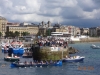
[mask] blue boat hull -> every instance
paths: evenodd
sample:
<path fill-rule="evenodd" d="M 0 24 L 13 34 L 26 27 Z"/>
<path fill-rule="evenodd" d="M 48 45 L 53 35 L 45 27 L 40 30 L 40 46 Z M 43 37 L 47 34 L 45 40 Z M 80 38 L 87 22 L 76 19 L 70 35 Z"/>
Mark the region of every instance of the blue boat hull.
<path fill-rule="evenodd" d="M 51 63 L 41 64 L 35 64 L 37 63 L 33 64 L 21 64 L 15 63 L 11 63 L 10 67 L 12 68 L 25 67 L 41 67 L 54 66 L 62 66 L 62 61 L 59 61 L 55 63 Z"/>
<path fill-rule="evenodd" d="M 8 50 L 6 50 L 2 49 L 2 53 L 8 53 Z"/>
<path fill-rule="evenodd" d="M 23 55 L 24 53 L 24 48 L 20 48 L 14 49 L 13 47 L 13 54 L 18 55 Z M 8 50 L 6 50 L 2 49 L 2 53 L 8 53 Z"/>

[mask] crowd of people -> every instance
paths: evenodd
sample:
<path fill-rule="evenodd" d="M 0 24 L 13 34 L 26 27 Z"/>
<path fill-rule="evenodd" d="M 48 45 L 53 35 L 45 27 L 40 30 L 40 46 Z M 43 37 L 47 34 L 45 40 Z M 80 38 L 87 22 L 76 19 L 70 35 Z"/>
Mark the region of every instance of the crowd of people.
<path fill-rule="evenodd" d="M 55 39 L 51 38 L 53 39 L 41 38 L 43 39 L 39 39 L 38 42 L 35 42 L 40 46 L 44 46 L 57 47 L 62 47 L 66 48 L 68 45 L 67 41 L 66 41 L 62 39 Z"/>

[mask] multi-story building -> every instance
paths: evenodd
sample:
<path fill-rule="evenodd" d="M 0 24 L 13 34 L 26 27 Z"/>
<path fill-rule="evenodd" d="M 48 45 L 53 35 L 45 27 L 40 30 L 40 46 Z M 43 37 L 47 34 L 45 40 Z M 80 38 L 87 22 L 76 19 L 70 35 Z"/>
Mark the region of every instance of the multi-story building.
<path fill-rule="evenodd" d="M 100 36 L 100 27 L 93 27 L 89 28 L 89 35 L 92 37 Z"/>
<path fill-rule="evenodd" d="M 100 37 L 100 27 L 98 27 L 97 32 L 97 36 Z"/>
<path fill-rule="evenodd" d="M 60 24 L 55 24 L 53 27 L 53 31 L 56 32 L 60 32 Z"/>
<path fill-rule="evenodd" d="M 80 28 L 81 32 L 80 31 L 81 35 L 89 35 L 89 28 Z"/>
<path fill-rule="evenodd" d="M 44 21 L 42 21 L 39 26 L 39 35 L 44 36 L 49 35 L 50 37 L 53 27 L 51 26 L 51 22 L 49 20 L 46 24 Z"/>
<path fill-rule="evenodd" d="M 0 16 L 0 31 L 2 34 L 2 36 L 5 36 L 6 29 L 7 21 L 4 17 Z"/>
<path fill-rule="evenodd" d="M 75 35 L 80 34 L 80 28 L 78 27 L 73 26 L 69 25 L 65 25 L 55 24 L 53 28 L 54 30 L 54 32 L 65 32 L 69 33 L 73 36 L 77 36 Z"/>
<path fill-rule="evenodd" d="M 68 28 L 66 28 L 66 25 L 56 24 L 53 26 L 54 31 L 57 32 L 68 32 Z"/>
<path fill-rule="evenodd" d="M 80 28 L 78 27 L 73 26 L 69 25 L 65 27 L 69 30 L 67 31 L 73 35 L 71 36 L 77 36 L 75 35 L 80 34 Z"/>
<path fill-rule="evenodd" d="M 30 35 L 36 35 L 37 34 L 39 30 L 37 25 L 26 25 L 28 26 L 24 25 L 26 26 L 7 26 L 7 30 L 9 33 L 9 31 L 13 32 L 17 31 L 20 32 L 20 37 L 21 35 L 21 33 L 26 32 L 30 33 Z"/>
<path fill-rule="evenodd" d="M 80 34 L 81 31 L 79 27 L 75 27 L 75 35 L 80 35 L 81 33 Z"/>
<path fill-rule="evenodd" d="M 37 25 L 28 25 L 27 27 L 26 25 L 27 32 L 28 32 L 32 35 L 37 35 L 37 34 L 39 31 L 39 29 Z"/>

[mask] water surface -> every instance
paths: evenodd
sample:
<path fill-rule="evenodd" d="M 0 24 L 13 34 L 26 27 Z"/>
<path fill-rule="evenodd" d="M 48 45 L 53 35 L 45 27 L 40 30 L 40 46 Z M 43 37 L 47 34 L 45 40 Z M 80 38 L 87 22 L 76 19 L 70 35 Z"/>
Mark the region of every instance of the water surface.
<path fill-rule="evenodd" d="M 39 68 L 35 67 L 31 68 L 17 68 L 11 69 L 10 67 L 10 63 L 8 62 L 3 61 L 4 53 L 3 55 L 0 51 L 0 75 L 99 75 L 100 73 L 99 69 L 100 71 L 100 49 L 92 49 L 89 47 L 93 44 L 92 43 L 88 43 L 88 42 L 86 43 L 82 43 L 70 44 L 70 46 L 72 46 L 79 50 L 79 52 L 73 55 L 76 55 L 85 56 L 84 62 L 78 63 L 64 63 L 63 66 L 59 67 L 53 67 L 55 66 L 51 67 Z M 93 43 L 95 44 L 99 46 L 100 46 L 100 43 Z M 4 67 L 2 67 L 3 64 L 7 65 Z M 27 60 L 33 60 L 31 59 L 24 59 Z M 90 67 L 93 69 L 88 68 Z M 80 66 L 81 68 L 81 69 L 79 68 Z M 73 56 L 72 54 L 71 56 Z"/>

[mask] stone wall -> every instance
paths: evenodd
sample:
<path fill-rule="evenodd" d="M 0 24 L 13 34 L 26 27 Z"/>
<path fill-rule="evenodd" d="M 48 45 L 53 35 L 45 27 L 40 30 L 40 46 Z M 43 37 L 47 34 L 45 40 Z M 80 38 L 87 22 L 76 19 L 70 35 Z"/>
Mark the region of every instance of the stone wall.
<path fill-rule="evenodd" d="M 51 51 L 51 48 L 49 47 L 43 47 L 39 49 L 41 50 L 40 51 L 41 59 L 44 60 L 59 60 L 66 57 L 66 55 L 69 55 L 67 48 L 63 49 L 65 48 L 60 48 L 60 50 L 56 51 Z"/>
<path fill-rule="evenodd" d="M 93 37 L 95 38 L 92 37 L 90 38 L 88 38 L 80 39 L 80 42 L 100 42 L 100 38 Z"/>

